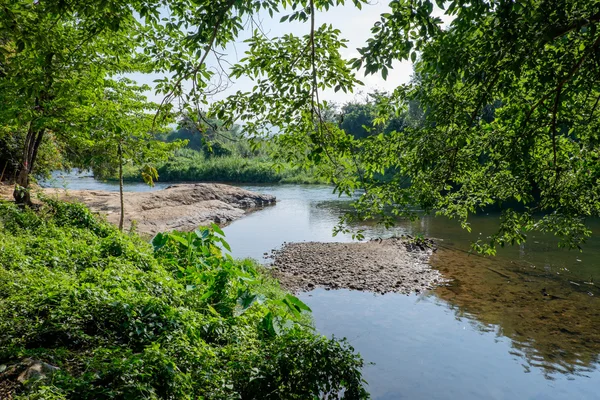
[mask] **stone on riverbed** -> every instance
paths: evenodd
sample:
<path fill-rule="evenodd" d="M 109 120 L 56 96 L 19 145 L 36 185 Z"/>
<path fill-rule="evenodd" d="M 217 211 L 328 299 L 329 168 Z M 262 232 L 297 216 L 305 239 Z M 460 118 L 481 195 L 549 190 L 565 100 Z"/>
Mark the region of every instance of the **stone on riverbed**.
<path fill-rule="evenodd" d="M 364 242 L 342 243 L 322 243 L 318 242 L 288 243 L 274 253 L 273 275 L 280 280 L 283 287 L 294 292 L 313 290 L 316 286 L 328 289 L 338 289 L 343 288 L 380 293 L 394 292 L 407 294 L 415 292 L 421 292 L 447 282 L 438 270 L 433 269 L 427 264 L 432 251 L 430 247 L 416 247 L 408 240 L 401 238 L 391 238 Z"/>

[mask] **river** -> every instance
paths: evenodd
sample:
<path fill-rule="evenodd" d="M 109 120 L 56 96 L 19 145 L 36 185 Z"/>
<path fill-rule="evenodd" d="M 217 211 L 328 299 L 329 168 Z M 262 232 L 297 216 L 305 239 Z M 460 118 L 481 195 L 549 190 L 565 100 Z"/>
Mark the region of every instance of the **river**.
<path fill-rule="evenodd" d="M 450 285 L 419 295 L 375 294 L 346 290 L 317 290 L 299 295 L 312 309 L 317 330 L 328 336 L 345 337 L 369 364 L 364 368 L 364 376 L 373 399 L 600 399 L 600 287 L 595 282 L 600 282 L 600 241 L 597 234 L 590 239 L 583 253 L 558 249 L 555 238 L 539 234 L 532 235 L 526 245 L 502 249 L 496 257 L 483 257 L 467 253 L 471 241 L 492 231 L 497 223 L 497 214 L 473 217 L 471 234 L 461 229 L 457 223 L 443 218 L 427 217 L 413 223 L 400 221 L 397 227 L 389 231 L 370 225 L 362 226 L 368 237 L 382 237 L 398 234 L 422 234 L 436 239 L 440 246 L 430 263 L 454 280 Z M 332 237 L 332 230 L 341 214 L 348 209 L 349 199 L 339 199 L 328 186 L 279 185 L 275 186 L 242 186 L 250 190 L 276 195 L 278 204 L 252 213 L 226 227 L 225 232 L 235 257 L 252 257 L 264 263 L 263 254 L 287 242 L 310 241 L 351 241 L 349 234 Z M 89 177 L 68 176 L 49 182 L 53 186 L 75 189 L 118 190 L 116 185 L 96 181 Z M 151 189 L 144 185 L 127 185 L 127 191 L 164 189 L 166 183 Z M 600 232 L 600 223 L 593 222 L 593 232 Z"/>

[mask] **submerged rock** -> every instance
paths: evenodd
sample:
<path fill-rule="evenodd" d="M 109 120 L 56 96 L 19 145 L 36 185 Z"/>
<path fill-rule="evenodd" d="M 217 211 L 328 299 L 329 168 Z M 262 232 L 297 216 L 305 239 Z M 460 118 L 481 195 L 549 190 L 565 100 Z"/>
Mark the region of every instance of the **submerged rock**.
<path fill-rule="evenodd" d="M 331 243 L 309 242 L 287 244 L 273 254 L 273 275 L 277 277 L 285 288 L 294 292 L 311 290 L 317 286 L 329 289 L 347 288 L 353 290 L 369 291 L 380 293 L 394 292 L 407 294 L 421 291 L 445 284 L 447 281 L 438 270 L 432 269 L 427 262 L 433 251 L 432 246 L 414 247 L 412 242 L 401 238 L 390 238 L 390 239 L 348 243 Z"/>

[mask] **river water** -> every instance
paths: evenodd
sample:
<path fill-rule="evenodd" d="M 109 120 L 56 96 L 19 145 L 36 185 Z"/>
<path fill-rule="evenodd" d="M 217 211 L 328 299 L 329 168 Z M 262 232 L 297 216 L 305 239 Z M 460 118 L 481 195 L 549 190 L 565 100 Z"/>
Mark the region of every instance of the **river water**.
<path fill-rule="evenodd" d="M 558 249 L 555 238 L 533 234 L 526 245 L 503 249 L 492 259 L 468 253 L 469 242 L 494 230 L 498 216 L 493 214 L 473 218 L 471 235 L 460 228 L 456 222 L 441 218 L 426 217 L 416 222 L 400 222 L 391 232 L 372 225 L 362 226 L 368 237 L 383 237 L 395 234 L 420 234 L 437 239 L 439 246 L 430 263 L 454 281 L 449 285 L 421 295 L 374 294 L 347 290 L 317 290 L 299 295 L 312 309 L 317 330 L 328 336 L 345 337 L 369 364 L 363 370 L 373 399 L 600 399 L 600 287 L 595 282 L 600 282 L 600 239 L 594 235 L 585 247 L 583 253 Z M 224 231 L 236 257 L 251 257 L 264 262 L 263 254 L 287 242 L 310 241 L 351 241 L 350 234 L 332 237 L 332 230 L 341 214 L 349 208 L 349 199 L 339 199 L 328 186 L 279 185 L 275 186 L 242 186 L 250 190 L 276 195 L 277 204 L 252 213 L 226 227 Z M 50 185 L 74 189 L 119 190 L 116 185 L 99 182 L 90 177 L 69 176 L 52 180 Z M 165 183 L 151 189 L 144 185 L 127 185 L 127 191 L 164 189 Z M 595 233 L 600 231 L 600 223 L 594 222 L 591 226 Z"/>

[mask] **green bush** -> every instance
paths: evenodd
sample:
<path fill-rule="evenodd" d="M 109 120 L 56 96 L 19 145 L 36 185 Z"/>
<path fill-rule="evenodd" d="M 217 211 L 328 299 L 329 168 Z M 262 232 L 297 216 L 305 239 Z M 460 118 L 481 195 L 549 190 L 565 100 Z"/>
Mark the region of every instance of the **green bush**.
<path fill-rule="evenodd" d="M 320 397 L 358 399 L 367 397 L 361 376 L 362 360 L 345 341 L 324 338 L 312 331 L 308 307 L 295 297 L 283 292 L 272 278 L 252 261 L 233 259 L 220 250 L 228 247 L 218 227 L 200 229 L 194 232 L 158 234 L 150 245 L 135 235 L 124 235 L 80 205 L 47 201 L 38 211 L 22 210 L 9 203 L 0 203 L 0 365 L 11 365 L 28 356 L 61 368 L 50 378 L 12 394 L 18 399 L 307 399 Z"/>

